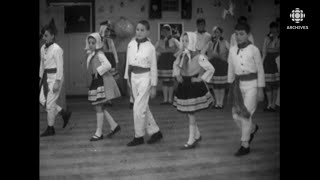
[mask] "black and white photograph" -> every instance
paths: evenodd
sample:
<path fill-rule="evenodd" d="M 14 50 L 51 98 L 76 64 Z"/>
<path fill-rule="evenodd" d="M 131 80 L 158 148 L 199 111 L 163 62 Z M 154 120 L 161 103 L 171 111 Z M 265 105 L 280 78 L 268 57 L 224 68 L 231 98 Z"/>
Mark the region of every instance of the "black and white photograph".
<path fill-rule="evenodd" d="M 56 179 L 111 180 L 280 180 L 280 1 L 250 0 L 66 0 L 39 0 L 39 38 L 37 74 L 37 79 L 39 119 L 39 179 L 44 180 Z M 294 7 L 286 18 L 292 17 L 292 25 L 303 26 L 304 20 L 308 17 L 303 8 Z"/>
<path fill-rule="evenodd" d="M 159 34 L 158 39 L 162 39 L 163 36 L 162 31 L 164 25 L 165 27 L 165 25 L 171 28 L 171 32 L 172 36 L 178 40 L 179 42 L 180 40 L 181 34 L 182 34 L 184 29 L 183 27 L 183 23 L 173 22 L 159 22 L 158 25 L 158 30 Z"/>

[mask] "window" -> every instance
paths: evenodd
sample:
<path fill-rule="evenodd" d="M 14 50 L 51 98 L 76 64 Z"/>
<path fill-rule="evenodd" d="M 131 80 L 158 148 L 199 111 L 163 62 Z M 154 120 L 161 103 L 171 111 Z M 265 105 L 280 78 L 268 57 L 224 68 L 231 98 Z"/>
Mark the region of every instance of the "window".
<path fill-rule="evenodd" d="M 162 0 L 162 11 L 179 11 L 179 0 Z"/>

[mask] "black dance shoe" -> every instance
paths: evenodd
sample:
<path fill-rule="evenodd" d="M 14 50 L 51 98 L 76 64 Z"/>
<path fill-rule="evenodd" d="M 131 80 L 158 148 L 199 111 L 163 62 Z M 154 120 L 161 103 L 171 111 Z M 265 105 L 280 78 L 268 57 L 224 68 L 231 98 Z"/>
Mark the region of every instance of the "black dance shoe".
<path fill-rule="evenodd" d="M 277 111 L 273 108 L 269 106 L 270 107 L 267 107 L 263 110 L 266 112 L 273 112 Z"/>
<path fill-rule="evenodd" d="M 190 144 L 186 143 L 186 144 L 183 145 L 185 146 L 180 147 L 180 150 L 185 150 L 192 149 L 196 147 L 197 141 L 193 142 L 195 143 Z"/>
<path fill-rule="evenodd" d="M 112 136 L 121 130 L 121 128 L 118 124 L 115 129 L 110 132 L 107 136 L 108 138 L 112 138 Z"/>
<path fill-rule="evenodd" d="M 40 136 L 41 137 L 51 136 L 55 135 L 55 131 L 53 126 L 48 126 L 46 130 L 45 129 L 45 133 L 44 131 Z"/>
<path fill-rule="evenodd" d="M 129 146 L 135 146 L 139 145 L 144 144 L 144 138 L 143 137 L 139 137 L 139 138 L 134 137 L 134 139 L 126 145 Z"/>
<path fill-rule="evenodd" d="M 250 153 L 250 147 L 246 148 L 242 146 L 239 148 L 239 149 L 234 155 L 238 157 L 241 156 L 245 155 Z"/>
<path fill-rule="evenodd" d="M 148 139 L 147 144 L 152 144 L 157 142 L 161 140 L 163 137 L 162 132 L 161 134 L 160 129 L 158 132 L 153 134 L 149 140 Z"/>
<path fill-rule="evenodd" d="M 113 105 L 112 101 L 107 101 L 105 104 L 105 106 L 112 107 Z"/>
<path fill-rule="evenodd" d="M 202 139 L 201 135 L 198 139 L 195 139 L 195 140 L 197 143 L 201 141 Z"/>
<path fill-rule="evenodd" d="M 93 135 L 90 140 L 91 141 L 98 141 L 103 139 L 103 133 L 100 137 L 96 135 Z"/>
<path fill-rule="evenodd" d="M 72 113 L 73 112 L 68 110 L 64 111 L 66 110 L 61 110 L 61 113 L 63 121 L 63 128 L 65 128 L 68 123 Z"/>
<path fill-rule="evenodd" d="M 259 128 L 260 127 L 256 124 L 254 132 L 253 132 L 250 134 L 249 145 L 253 139 L 256 132 L 257 132 Z"/>
<path fill-rule="evenodd" d="M 164 101 L 159 104 L 161 105 L 167 105 L 169 103 L 165 101 Z"/>

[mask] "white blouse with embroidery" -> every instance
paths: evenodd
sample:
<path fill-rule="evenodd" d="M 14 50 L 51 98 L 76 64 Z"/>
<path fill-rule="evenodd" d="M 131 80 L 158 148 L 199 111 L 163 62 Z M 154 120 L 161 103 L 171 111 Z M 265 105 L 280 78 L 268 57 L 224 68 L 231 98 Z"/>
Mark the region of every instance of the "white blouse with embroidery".
<path fill-rule="evenodd" d="M 173 65 L 173 76 L 175 77 L 180 75 L 183 76 L 192 76 L 198 74 L 203 81 L 208 82 L 210 81 L 213 75 L 215 70 L 211 63 L 210 63 L 205 55 L 199 54 L 192 58 L 192 60 L 189 59 L 190 55 L 188 58 L 184 58 L 184 56 L 188 56 L 188 54 L 183 54 L 180 56 L 178 56 Z M 187 61 L 188 65 L 186 70 L 184 65 L 183 67 L 183 65 L 187 59 L 188 63 Z"/>

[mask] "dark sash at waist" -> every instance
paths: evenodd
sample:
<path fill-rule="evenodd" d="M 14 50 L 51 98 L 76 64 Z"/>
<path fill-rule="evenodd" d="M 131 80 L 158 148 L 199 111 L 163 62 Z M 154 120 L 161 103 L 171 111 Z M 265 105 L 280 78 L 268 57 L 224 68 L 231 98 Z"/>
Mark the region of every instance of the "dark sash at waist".
<path fill-rule="evenodd" d="M 241 81 L 248 81 L 252 80 L 257 79 L 257 73 L 248 73 L 250 74 L 236 75 L 235 78 L 240 80 Z"/>
<path fill-rule="evenodd" d="M 57 72 L 57 68 L 52 68 L 50 69 L 45 69 L 44 72 L 46 74 L 52 74 Z"/>
<path fill-rule="evenodd" d="M 132 72 L 136 74 L 138 74 L 148 72 L 150 71 L 150 68 L 145 68 L 137 66 L 133 66 L 129 65 L 129 74 Z"/>

